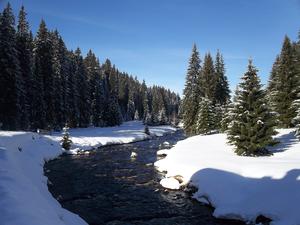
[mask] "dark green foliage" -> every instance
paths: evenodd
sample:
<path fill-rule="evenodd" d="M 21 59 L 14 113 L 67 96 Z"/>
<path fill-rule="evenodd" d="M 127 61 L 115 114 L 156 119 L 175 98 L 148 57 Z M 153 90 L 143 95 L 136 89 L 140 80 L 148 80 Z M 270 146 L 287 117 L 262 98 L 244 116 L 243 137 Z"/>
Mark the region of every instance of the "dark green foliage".
<path fill-rule="evenodd" d="M 203 93 L 204 97 L 210 100 L 214 103 L 216 102 L 215 95 L 216 97 L 216 83 L 217 79 L 214 66 L 213 60 L 210 54 L 211 53 L 205 54 L 203 66 L 201 73 L 199 85 L 200 85 Z"/>
<path fill-rule="evenodd" d="M 229 103 L 230 99 L 230 93 L 228 81 L 225 72 L 225 67 L 222 55 L 218 50 L 215 63 L 209 53 L 205 55 L 204 61 L 202 69 L 200 63 L 201 61 L 195 45 L 194 45 L 191 58 L 190 59 L 187 75 L 183 101 L 181 107 L 181 112 L 183 120 L 185 132 L 189 135 L 193 135 L 201 133 L 207 133 L 207 129 L 197 129 L 198 126 L 202 127 L 208 121 L 200 121 L 199 117 L 206 109 L 201 109 L 202 106 L 207 108 L 207 101 L 209 101 L 213 108 L 211 117 L 214 117 L 215 122 L 213 129 L 220 130 L 221 128 L 221 121 L 225 105 Z M 206 98 L 205 104 L 201 104 L 200 99 Z"/>
<path fill-rule="evenodd" d="M 232 103 L 230 103 L 224 106 L 223 107 L 223 113 L 222 113 L 223 115 L 221 119 L 220 129 L 221 133 L 222 131 L 223 133 L 228 131 L 228 127 L 230 123 L 234 118 L 233 110 L 234 106 L 234 104 Z"/>
<path fill-rule="evenodd" d="M 299 62 L 297 59 L 297 51 L 295 46 L 291 43 L 290 39 L 286 36 L 283 43 L 282 49 L 280 54 L 277 58 L 273 66 L 269 82 L 268 92 L 269 94 L 270 104 L 272 108 L 278 115 L 279 127 L 293 127 L 292 119 L 296 116 L 296 111 L 297 109 L 293 106 L 293 102 L 297 99 L 298 93 L 300 93 L 300 78 L 300 69 Z"/>
<path fill-rule="evenodd" d="M 49 32 L 44 21 L 42 20 L 36 37 L 34 42 L 35 46 L 34 51 L 34 86 L 35 84 L 34 93 L 34 118 L 35 123 L 33 126 L 36 128 L 44 128 L 49 126 L 53 124 L 53 97 L 54 93 L 53 89 L 52 62 L 52 52 Z"/>
<path fill-rule="evenodd" d="M 228 138 L 231 144 L 235 145 L 235 152 L 239 155 L 249 155 L 247 156 L 259 155 L 267 153 L 266 147 L 275 143 L 272 137 L 275 133 L 274 128 L 275 122 L 271 113 L 267 105 L 267 101 L 266 96 L 259 79 L 257 75 L 257 69 L 252 65 L 252 61 L 250 59 L 247 72 L 243 76 L 235 97 L 234 107 L 231 113 L 232 122 L 230 124 L 228 132 Z"/>
<path fill-rule="evenodd" d="M 213 103 L 207 98 L 202 98 L 199 105 L 199 111 L 197 117 L 197 124 L 196 128 L 197 130 L 197 134 L 209 134 L 213 132 L 211 131 L 214 131 L 216 127 L 215 120 L 215 115 Z"/>
<path fill-rule="evenodd" d="M 75 51 L 75 57 L 74 57 L 76 68 L 74 76 L 75 76 L 77 86 L 78 96 L 77 102 L 78 110 L 78 126 L 81 127 L 87 127 L 89 124 L 90 113 L 89 106 L 90 102 L 89 101 L 89 89 L 86 66 L 84 66 L 83 57 L 81 56 L 81 52 L 79 48 Z"/>
<path fill-rule="evenodd" d="M 33 71 L 32 72 L 33 57 L 32 53 L 33 43 L 32 36 L 29 29 L 29 25 L 26 19 L 26 13 L 23 5 L 19 13 L 17 29 L 16 38 L 16 43 L 18 54 L 18 58 L 20 69 L 20 81 L 21 86 L 20 99 L 20 108 L 21 106 L 20 114 L 20 118 L 19 125 L 21 129 L 26 130 L 30 129 L 31 113 L 32 108 L 31 103 L 33 96 L 32 90 L 33 88 L 33 79 L 32 75 Z"/>
<path fill-rule="evenodd" d="M 189 61 L 188 71 L 187 71 L 185 87 L 183 92 L 184 96 L 182 103 L 182 112 L 184 128 L 185 132 L 189 135 L 197 134 L 196 133 L 196 123 L 198 110 L 199 100 L 199 96 L 200 98 L 203 94 L 203 90 L 200 89 L 199 82 L 199 76 L 201 68 L 200 65 L 201 62 L 199 56 L 195 43 L 192 50 L 192 54 Z"/>
<path fill-rule="evenodd" d="M 216 56 L 215 65 L 215 78 L 216 82 L 215 87 L 215 102 L 220 105 L 227 105 L 230 100 L 230 91 L 228 82 L 227 78 L 225 74 L 225 67 L 223 57 L 219 51 L 218 51 Z"/>
<path fill-rule="evenodd" d="M 0 124 L 2 124 L 2 129 L 16 129 L 20 127 L 22 105 L 21 101 L 24 94 L 24 89 L 21 80 L 21 73 L 19 65 L 18 55 L 16 41 L 15 20 L 10 4 L 7 4 L 6 8 L 4 9 L 0 18 L 0 72 L 1 70 L 0 79 Z"/>

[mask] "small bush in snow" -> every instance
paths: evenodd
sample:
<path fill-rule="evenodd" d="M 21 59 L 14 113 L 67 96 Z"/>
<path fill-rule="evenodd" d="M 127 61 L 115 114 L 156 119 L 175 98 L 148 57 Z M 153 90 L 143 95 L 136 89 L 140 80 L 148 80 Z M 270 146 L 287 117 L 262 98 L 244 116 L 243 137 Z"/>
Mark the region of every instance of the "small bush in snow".
<path fill-rule="evenodd" d="M 61 144 L 64 149 L 66 150 L 70 150 L 72 141 L 71 142 L 70 136 L 68 131 L 69 129 L 70 128 L 66 125 L 63 129 L 63 133 L 62 144 Z"/>

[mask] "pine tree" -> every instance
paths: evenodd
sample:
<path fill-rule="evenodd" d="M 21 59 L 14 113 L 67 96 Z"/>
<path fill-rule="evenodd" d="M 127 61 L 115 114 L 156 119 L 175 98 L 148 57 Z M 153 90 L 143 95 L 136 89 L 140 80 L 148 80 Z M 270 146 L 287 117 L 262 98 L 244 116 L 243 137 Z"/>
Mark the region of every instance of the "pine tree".
<path fill-rule="evenodd" d="M 79 93 L 80 85 L 82 85 L 77 82 L 77 76 L 76 78 L 77 72 L 77 64 L 76 57 L 73 51 L 65 51 L 67 52 L 63 53 L 67 58 L 67 68 L 66 79 L 62 82 L 66 82 L 63 86 L 64 89 L 66 84 L 66 92 L 62 95 L 64 95 L 65 108 L 66 116 L 66 120 L 70 127 L 78 127 L 79 123 L 79 109 L 78 105 L 79 99 Z"/>
<path fill-rule="evenodd" d="M 90 92 L 89 96 L 91 103 L 91 117 L 90 122 L 95 126 L 103 126 L 107 125 L 105 123 L 109 117 L 105 117 L 108 115 L 108 110 L 105 116 L 104 107 L 105 108 L 109 107 L 108 106 L 107 104 L 109 96 L 107 88 L 106 89 L 104 88 L 108 86 L 107 78 L 102 79 L 101 75 L 101 71 L 99 62 L 93 52 L 90 50 L 87 55 L 87 56 L 84 61 L 87 69 L 87 72 L 88 80 L 90 88 Z"/>
<path fill-rule="evenodd" d="M 197 117 L 197 134 L 209 134 L 213 131 L 215 130 L 215 116 L 214 107 L 212 101 L 207 98 L 202 98 L 199 105 L 199 111 Z"/>
<path fill-rule="evenodd" d="M 86 127 L 89 125 L 90 111 L 89 91 L 89 87 L 87 81 L 87 73 L 86 69 L 84 65 L 83 58 L 81 54 L 81 52 L 79 48 L 77 48 L 75 52 L 75 57 L 76 69 L 75 73 L 76 85 L 78 89 L 78 103 L 77 101 L 78 109 L 78 114 L 79 112 L 78 121 L 79 127 Z"/>
<path fill-rule="evenodd" d="M 26 14 L 25 10 L 23 5 L 19 13 L 16 37 L 16 43 L 18 54 L 18 59 L 20 67 L 20 84 L 22 87 L 20 93 L 20 103 L 21 111 L 19 125 L 21 129 L 26 130 L 30 129 L 30 121 L 34 119 L 31 116 L 31 103 L 33 96 L 32 91 L 33 87 L 32 66 L 33 62 L 32 47 L 32 37 L 29 29 L 29 25 L 26 19 Z"/>
<path fill-rule="evenodd" d="M 230 100 L 230 91 L 229 87 L 228 80 L 225 74 L 225 69 L 223 57 L 219 51 L 218 51 L 216 56 L 215 65 L 215 75 L 216 79 L 215 90 L 215 95 L 216 103 L 223 105 L 227 104 Z"/>
<path fill-rule="evenodd" d="M 54 94 L 53 85 L 52 50 L 50 36 L 48 30 L 44 21 L 42 20 L 38 31 L 35 40 L 34 63 L 34 79 L 35 83 L 34 94 L 34 107 L 35 109 L 34 116 L 36 124 L 35 123 L 35 128 L 48 128 L 52 126 L 54 122 L 54 105 L 53 100 Z"/>
<path fill-rule="evenodd" d="M 2 129 L 9 130 L 14 130 L 19 128 L 20 120 L 22 119 L 21 112 L 22 109 L 20 103 L 22 94 L 24 90 L 22 86 L 22 79 L 20 71 L 17 48 L 16 43 L 16 32 L 14 27 L 15 23 L 15 19 L 11 8 L 9 2 L 4 10 L 0 18 L 0 72 L 1 70 L 0 79 L 0 122 Z"/>
<path fill-rule="evenodd" d="M 278 114 L 279 124 L 280 127 L 293 127 L 292 120 L 296 115 L 296 109 L 292 105 L 293 102 L 297 97 L 299 87 L 300 83 L 299 77 L 299 73 L 297 70 L 295 61 L 296 53 L 289 38 L 286 35 L 284 41 L 280 55 L 275 62 L 271 75 L 268 88 L 270 96 L 271 105 Z"/>
<path fill-rule="evenodd" d="M 63 76 L 64 76 L 62 68 L 62 64 L 60 52 L 60 47 L 61 49 L 59 35 L 57 30 L 49 34 L 51 35 L 50 36 L 52 45 L 52 60 L 53 82 L 53 126 L 56 130 L 60 130 L 60 129 L 65 121 L 63 117 L 64 107 L 63 96 L 64 98 L 63 91 Z M 72 94 L 76 96 L 76 92 L 73 92 Z"/>
<path fill-rule="evenodd" d="M 187 72 L 185 86 L 183 93 L 184 97 L 183 96 L 182 107 L 182 112 L 184 128 L 185 131 L 188 135 L 192 135 L 196 133 L 196 128 L 195 123 L 196 125 L 197 116 L 199 101 L 199 97 L 202 96 L 202 90 L 199 89 L 198 81 L 199 79 L 199 74 L 201 69 L 200 64 L 201 63 L 196 45 L 194 44 L 192 51 L 192 54 L 189 61 L 188 71 Z"/>
<path fill-rule="evenodd" d="M 216 75 L 213 60 L 210 54 L 211 53 L 209 53 L 205 55 L 203 66 L 199 83 L 203 91 L 204 95 L 204 97 L 209 99 L 210 100 L 214 103 L 216 102 L 215 96 L 216 90 Z"/>
<path fill-rule="evenodd" d="M 266 147 L 275 143 L 272 137 L 275 133 L 274 128 L 275 122 L 267 105 L 267 101 L 265 93 L 260 82 L 260 80 L 257 74 L 257 69 L 252 65 L 252 61 L 249 59 L 248 69 L 242 78 L 242 82 L 239 84 L 239 88 L 236 93 L 234 105 L 232 121 L 229 128 L 228 135 L 229 142 L 235 146 L 235 152 L 239 155 L 249 155 L 249 156 L 265 154 L 267 152 Z"/>

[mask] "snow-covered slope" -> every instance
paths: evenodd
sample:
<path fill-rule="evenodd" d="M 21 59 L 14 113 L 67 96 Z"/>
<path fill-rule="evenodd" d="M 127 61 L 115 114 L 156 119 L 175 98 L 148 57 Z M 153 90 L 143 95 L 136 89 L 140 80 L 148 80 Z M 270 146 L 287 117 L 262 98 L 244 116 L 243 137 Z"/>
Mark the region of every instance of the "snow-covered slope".
<path fill-rule="evenodd" d="M 61 133 L 54 136 L 45 136 L 34 133 L 26 132 L 10 132 L 0 131 L 0 225 L 82 225 L 86 224 L 80 217 L 62 208 L 59 204 L 48 191 L 47 184 L 47 179 L 43 174 L 43 166 L 45 161 L 56 157 L 62 153 L 59 141 L 61 140 Z M 71 130 L 71 136 L 76 147 L 84 149 L 88 149 L 102 145 L 114 143 L 126 143 L 138 140 L 148 137 L 142 133 L 144 128 L 141 122 L 133 121 L 118 127 L 106 128 L 98 128 L 76 129 Z M 151 134 L 161 135 L 166 132 L 174 131 L 176 129 L 166 126 L 161 127 L 154 127 L 150 128 Z"/>
<path fill-rule="evenodd" d="M 116 127 L 96 128 L 93 127 L 89 128 L 84 128 L 70 129 L 69 131 L 72 138 L 73 143 L 72 148 L 79 148 L 83 150 L 88 150 L 92 148 L 110 144 L 117 144 L 128 143 L 145 139 L 149 137 L 144 133 L 144 126 L 141 121 L 131 121 L 123 123 L 121 126 Z M 153 126 L 149 127 L 150 135 L 161 136 L 165 133 L 174 132 L 176 128 L 169 126 Z M 56 133 L 50 137 L 55 140 L 61 140 L 61 133 Z"/>
<path fill-rule="evenodd" d="M 257 216 L 263 215 L 272 219 L 272 224 L 281 225 L 300 225 L 300 216 L 299 212 L 300 204 L 300 143 L 294 136 L 293 130 L 289 129 L 282 129 L 277 136 L 281 143 L 271 149 L 275 154 L 268 157 L 243 157 L 235 155 L 233 151 L 233 147 L 227 144 L 226 136 L 223 134 L 219 134 L 204 136 L 195 136 L 179 142 L 168 153 L 167 157 L 155 163 L 160 171 L 167 171 L 167 177 L 171 177 L 177 175 L 181 175 L 184 179 L 184 183 L 190 182 L 198 187 L 198 191 L 193 196 L 200 201 L 206 202 L 207 200 L 215 207 L 214 216 L 224 218 L 231 218 L 242 219 L 246 221 L 254 221 Z M 161 184 L 168 186 L 166 181 L 162 181 Z"/>

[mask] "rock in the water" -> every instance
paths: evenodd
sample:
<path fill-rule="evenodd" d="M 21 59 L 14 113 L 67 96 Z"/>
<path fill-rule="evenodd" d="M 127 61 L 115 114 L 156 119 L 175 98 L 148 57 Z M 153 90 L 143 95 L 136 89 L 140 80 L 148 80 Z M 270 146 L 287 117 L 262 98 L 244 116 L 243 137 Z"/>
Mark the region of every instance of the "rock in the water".
<path fill-rule="evenodd" d="M 132 152 L 130 157 L 132 158 L 136 158 L 137 157 L 137 153 L 136 152 Z"/>
<path fill-rule="evenodd" d="M 177 190 L 180 188 L 180 184 L 178 180 L 173 177 L 168 177 L 170 178 L 165 178 L 160 181 L 160 184 L 164 187 L 168 189 Z"/>

